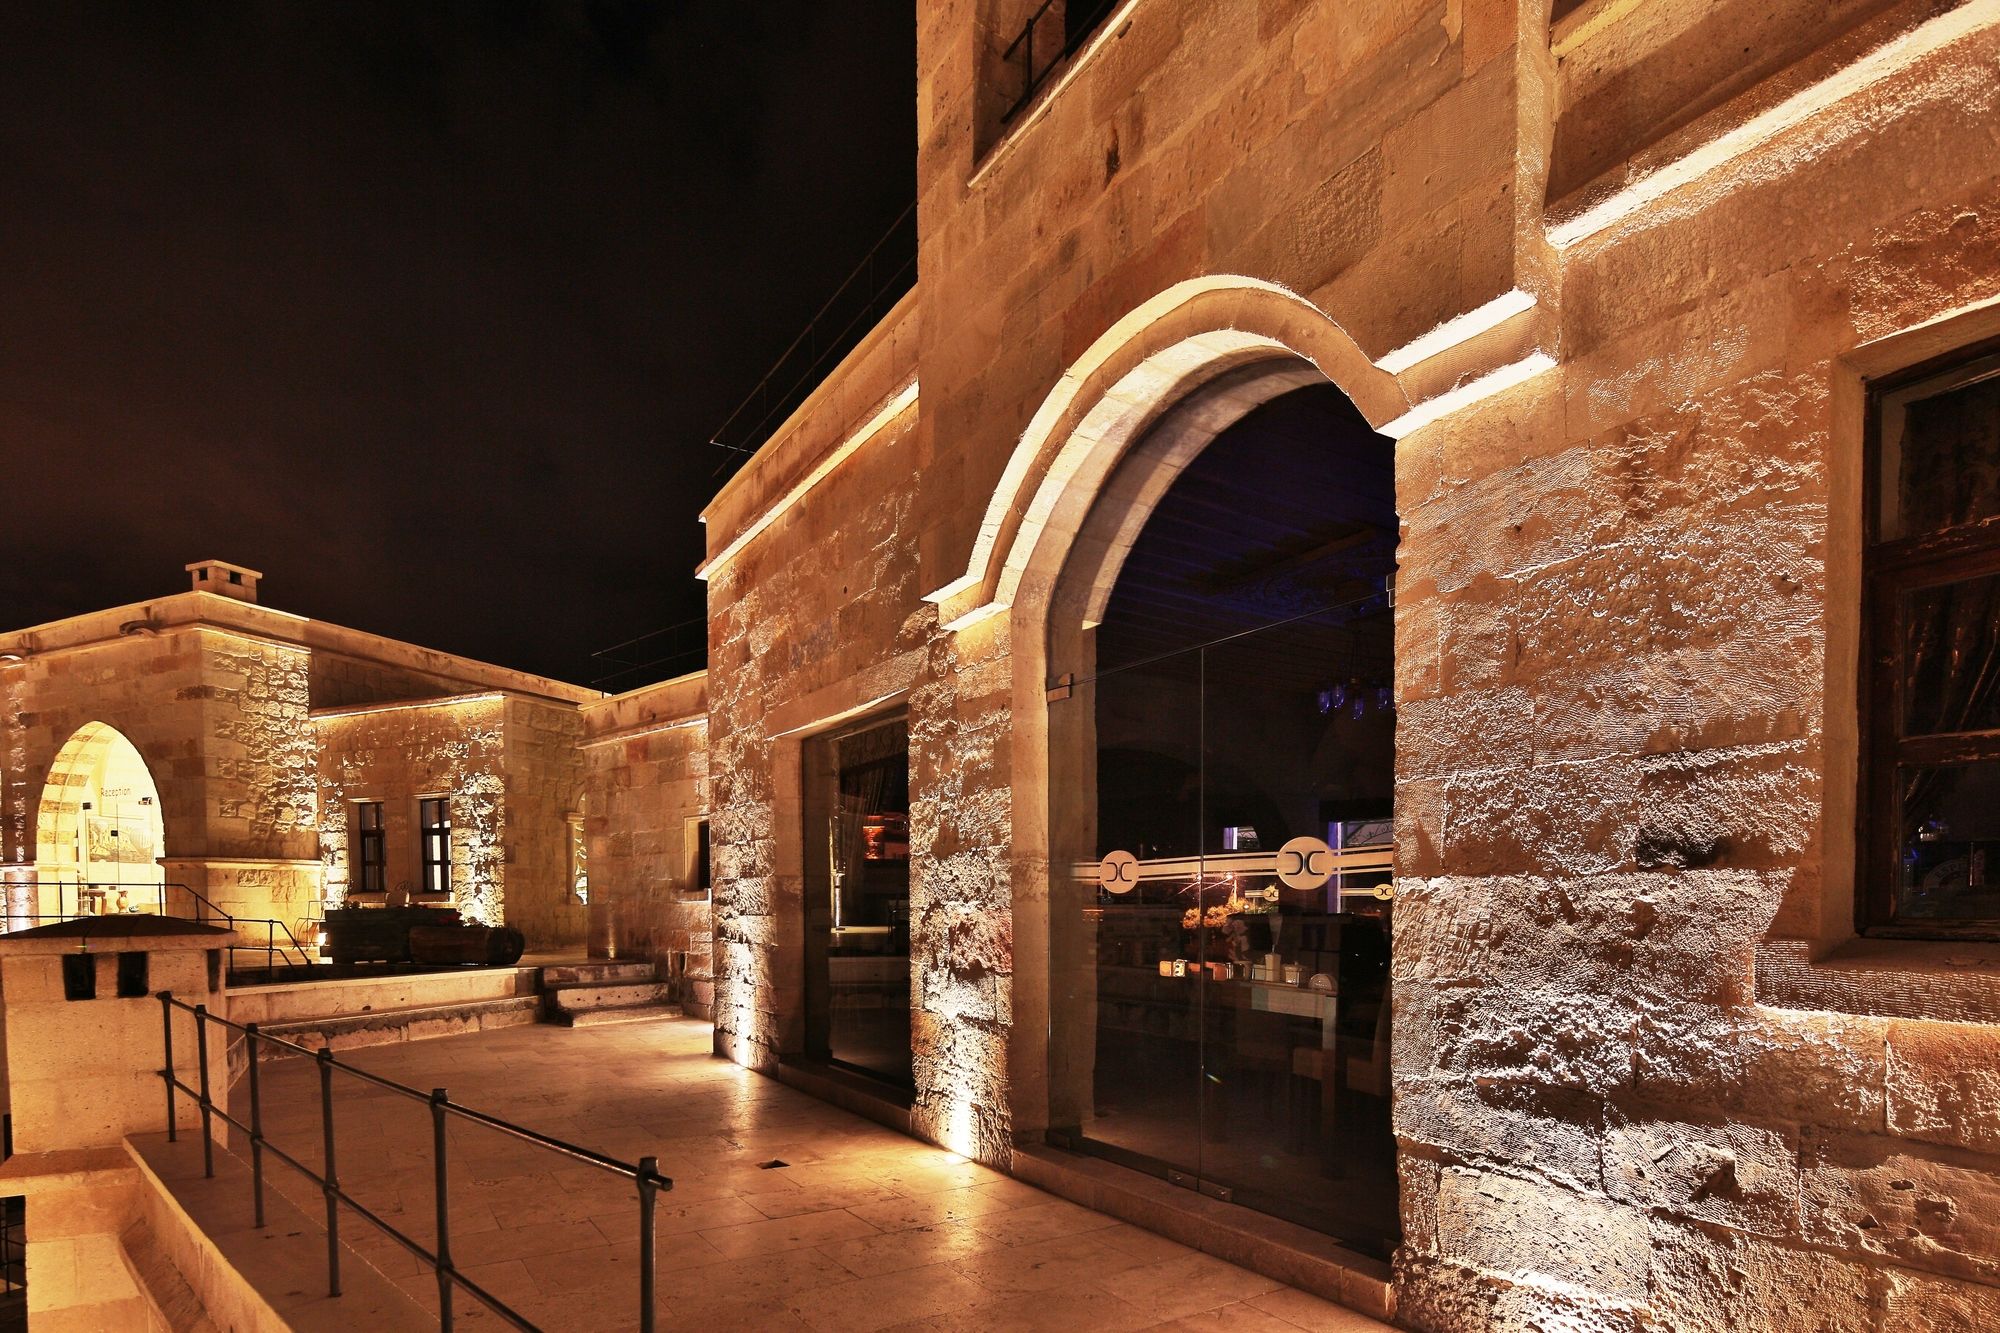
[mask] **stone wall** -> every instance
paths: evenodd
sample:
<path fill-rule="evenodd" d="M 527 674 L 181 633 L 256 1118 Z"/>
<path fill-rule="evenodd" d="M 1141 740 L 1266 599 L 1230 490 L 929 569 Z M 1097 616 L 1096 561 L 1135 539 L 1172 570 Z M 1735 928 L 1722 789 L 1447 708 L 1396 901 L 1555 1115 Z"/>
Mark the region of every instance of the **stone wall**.
<path fill-rule="evenodd" d="M 185 632 L 156 638 L 134 637 L 97 648 L 0 664 L 0 688 L 5 690 L 4 728 L 7 763 L 0 821 L 0 860 L 32 867 L 36 859 L 37 813 L 48 774 L 64 744 L 84 725 L 96 720 L 117 729 L 140 751 L 160 792 L 167 848 L 192 854 L 207 849 L 206 773 L 199 756 L 206 725 L 203 706 L 207 657 L 201 636 Z"/>
<path fill-rule="evenodd" d="M 454 795 L 453 878 L 462 907 L 498 923 L 503 910 L 538 949 L 581 945 L 584 912 L 567 887 L 568 818 L 582 799 L 579 705 L 593 692 L 196 591 L 0 636 L 0 873 L 17 886 L 35 878 L 37 812 L 53 765 L 67 740 L 92 721 L 111 727 L 134 743 L 160 795 L 164 879 L 192 891 L 174 909 L 201 908 L 191 894 L 238 918 L 275 921 L 292 930 L 347 893 L 351 802 L 381 798 L 389 824 L 389 884 L 419 881 L 416 797 Z M 30 894 L 22 886 L 9 894 L 21 913 Z M 478 691 L 485 703 L 435 702 L 463 697 Z M 264 927 L 245 926 L 246 938 L 264 939 Z"/>
<path fill-rule="evenodd" d="M 2000 1183 L 2000 1157 L 1965 1089 L 2000 1070 L 2000 1032 L 1910 1012 L 1911 976 L 1879 975 L 1838 1010 L 1771 990 L 1759 957 L 1807 957 L 1851 934 L 1856 499 L 1861 441 L 1858 348 L 2000 296 L 2000 93 L 1991 77 L 2000 42 L 1991 30 L 1950 57 L 1861 94 L 1820 128 L 1746 159 L 1701 194 L 1588 237 L 1562 254 L 1562 369 L 1403 441 L 1399 773 L 1401 883 L 1396 942 L 1398 1128 L 1405 1146 L 1404 1312 L 1418 1327 L 1471 1329 L 1577 1316 L 1603 1327 L 1975 1327 L 1999 1316 L 2000 1239 L 1982 1220 Z M 1976 324 L 1905 349 L 1906 364 L 1981 335 Z"/>
<path fill-rule="evenodd" d="M 582 811 L 585 786 L 585 763 L 579 747 L 584 727 L 576 707 L 509 696 L 504 713 L 504 774 L 501 859 L 503 863 L 505 921 L 522 930 L 531 950 L 573 949 L 585 942 L 586 906 L 576 897 L 569 879 L 571 816 Z"/>
<path fill-rule="evenodd" d="M 892 406 L 913 372 L 914 335 L 907 301 L 846 364 L 841 377 L 795 415 L 768 465 L 728 486 L 710 509 L 712 537 L 766 522 L 758 538 L 709 568 L 708 760 L 714 875 L 715 1017 L 718 1049 L 758 1068 L 802 1047 L 803 930 L 799 736 L 908 695 L 935 616 L 919 596 L 915 546 L 913 412 Z M 808 489 L 798 488 L 822 456 L 847 446 L 856 451 Z M 863 443 L 853 443 L 871 420 L 877 427 Z"/>
<path fill-rule="evenodd" d="M 291 921 L 304 915 L 319 893 L 311 739 L 306 723 L 303 650 L 203 628 L 186 628 L 33 656 L 6 669 L 10 730 L 4 822 L 7 860 L 22 864 L 27 875 L 36 857 L 36 813 L 52 766 L 65 743 L 85 724 L 99 721 L 119 731 L 139 750 L 159 792 L 164 835 L 163 872 L 168 883 L 184 885 L 230 915 Z"/>
<path fill-rule="evenodd" d="M 343 903 L 352 891 L 353 806 L 364 801 L 383 804 L 387 886 L 422 891 L 420 801 L 432 795 L 451 798 L 451 901 L 469 920 L 521 928 L 531 951 L 578 947 L 583 941 L 584 912 L 568 885 L 568 820 L 582 796 L 581 722 L 574 707 L 507 695 L 479 694 L 413 703 L 315 712 L 321 815 L 319 849 L 326 868 L 328 903 Z"/>
<path fill-rule="evenodd" d="M 717 834 L 718 1046 L 760 1065 L 797 1039 L 797 752 L 791 736 L 902 698 L 911 729 L 917 1129 L 996 1163 L 1045 1117 L 1048 786 L 1044 660 L 1050 585 L 1113 463 L 1177 403 L 1261 358 L 1310 362 L 1399 440 L 1396 1116 L 1404 1176 L 1399 1318 L 1414 1328 L 1982 1327 L 2000 1317 L 2000 1246 L 1985 1220 L 2000 1180 L 1990 1094 L 2000 1082 L 2000 958 L 1992 949 L 1851 944 L 1862 383 L 2000 331 L 2000 29 L 1981 4 L 1569 6 L 1551 33 L 1545 5 L 1152 0 L 1124 6 L 1011 125 L 996 125 L 995 56 L 1021 6 L 968 0 L 919 12 L 920 289 L 889 335 L 916 334 L 916 421 L 841 453 L 888 387 L 865 346 L 711 506 L 711 748 Z"/>
<path fill-rule="evenodd" d="M 326 864 L 327 900 L 331 906 L 345 902 L 351 890 L 352 814 L 354 803 L 379 801 L 383 806 L 387 889 L 407 884 L 414 894 L 422 889 L 419 798 L 444 795 L 451 797 L 451 886 L 453 903 L 466 917 L 491 925 L 502 924 L 506 870 L 503 823 L 506 786 L 506 700 L 493 694 L 430 703 L 315 714 L 322 813 L 320 851 Z"/>
<path fill-rule="evenodd" d="M 697 823 L 709 813 L 705 674 L 697 674 L 637 690 L 583 708 L 587 827 L 592 952 L 654 959 L 663 976 L 678 979 L 686 1012 L 707 1017 L 714 1007 L 714 956 L 711 900 L 695 881 Z"/>
<path fill-rule="evenodd" d="M 212 902 L 233 916 L 280 921 L 289 927 L 311 915 L 321 896 L 317 827 L 318 799 L 313 735 L 308 719 L 307 650 L 211 630 L 202 630 L 206 652 L 203 709 L 204 732 L 198 752 L 207 791 L 209 840 L 204 859 L 168 864 L 168 878 L 194 882 Z"/>

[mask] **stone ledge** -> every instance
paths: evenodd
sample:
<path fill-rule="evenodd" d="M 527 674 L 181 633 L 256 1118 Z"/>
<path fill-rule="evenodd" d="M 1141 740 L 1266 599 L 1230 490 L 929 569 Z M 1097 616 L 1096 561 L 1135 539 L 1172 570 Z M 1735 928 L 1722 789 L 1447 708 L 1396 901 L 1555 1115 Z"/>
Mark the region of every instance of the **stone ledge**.
<path fill-rule="evenodd" d="M 834 1066 L 794 1060 L 782 1060 L 763 1072 L 778 1082 L 857 1115 L 914 1137 L 910 1108 L 910 1094 Z"/>
<path fill-rule="evenodd" d="M 2000 1025 L 2000 943 L 1856 938 L 1814 960 L 1807 941 L 1769 940 L 1759 947 L 1756 971 L 1757 1002 L 1773 1008 L 1826 1011 L 1865 1016 Z"/>
<path fill-rule="evenodd" d="M 1210 1198 L 1102 1160 L 1037 1145 L 1019 1145 L 1013 1151 L 1012 1174 L 1029 1184 L 1383 1321 L 1394 1319 L 1396 1300 L 1389 1265 L 1349 1250 L 1327 1237 L 1297 1225 Z"/>
<path fill-rule="evenodd" d="M 299 1210 L 267 1179 L 265 1228 L 254 1226 L 251 1169 L 227 1150 L 215 1151 L 215 1179 L 204 1178 L 198 1133 L 171 1145 L 161 1133 L 128 1138 L 128 1161 L 140 1171 L 142 1210 L 155 1239 L 217 1326 L 246 1332 L 284 1329 L 344 1333 L 354 1330 L 435 1330 L 437 1321 L 343 1241 L 341 1245 L 342 1296 L 326 1296 L 327 1243 L 324 1228 Z M 340 1227 L 368 1230 L 368 1223 L 343 1208 Z M 267 1171 L 291 1170 L 273 1160 Z"/>
<path fill-rule="evenodd" d="M 374 1010 L 363 1013 L 290 1020 L 259 1025 L 260 1034 L 303 1045 L 313 1036 L 335 1051 L 346 1049 L 531 1024 L 541 1020 L 542 996 L 530 994 L 508 997 Z M 278 1047 L 265 1046 L 260 1051 L 260 1060 L 295 1058 L 294 1053 Z"/>

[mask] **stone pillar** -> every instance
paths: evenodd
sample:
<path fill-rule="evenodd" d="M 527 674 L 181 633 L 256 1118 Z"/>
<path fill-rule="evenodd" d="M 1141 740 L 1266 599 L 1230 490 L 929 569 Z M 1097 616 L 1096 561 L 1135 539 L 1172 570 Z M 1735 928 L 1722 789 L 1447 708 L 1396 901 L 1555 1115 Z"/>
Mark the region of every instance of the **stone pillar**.
<path fill-rule="evenodd" d="M 37 910 L 36 885 L 37 869 L 34 863 L 0 863 L 0 930 L 9 931 L 29 928 L 36 924 L 34 917 Z"/>
<path fill-rule="evenodd" d="M 161 989 L 222 1015 L 225 1006 L 223 953 L 233 931 L 149 915 L 89 917 L 0 935 L 0 1039 L 15 1152 L 0 1168 L 0 1193 L 25 1197 L 27 1309 L 33 1327 L 55 1329 L 158 1327 L 161 1312 L 136 1281 L 126 1234 L 142 1212 L 140 1173 L 123 1141 L 130 1135 L 164 1130 L 167 1094 L 157 1071 L 164 1065 Z M 191 1016 L 176 1012 L 173 1067 L 181 1081 L 199 1087 L 201 1074 Z M 226 1100 L 228 1045 L 224 1028 L 210 1030 L 207 1071 L 215 1097 Z M 178 1097 L 174 1117 L 182 1130 L 200 1134 L 199 1108 L 190 1098 Z"/>
<path fill-rule="evenodd" d="M 154 916 L 87 917 L 0 936 L 0 1041 L 4 1041 L 8 1099 L 15 1150 L 23 1154 L 118 1146 L 127 1135 L 165 1129 L 165 1091 L 157 1072 L 163 1067 L 163 1024 L 157 992 L 164 990 L 223 1015 L 224 947 L 235 939 L 230 930 Z M 192 1017 L 175 1013 L 174 1067 L 182 1080 L 197 1087 L 200 1075 Z M 217 1027 L 209 1032 L 209 1075 L 218 1099 L 227 1092 L 225 1031 Z M 184 1097 L 177 1102 L 177 1125 L 199 1126 L 199 1111 Z"/>

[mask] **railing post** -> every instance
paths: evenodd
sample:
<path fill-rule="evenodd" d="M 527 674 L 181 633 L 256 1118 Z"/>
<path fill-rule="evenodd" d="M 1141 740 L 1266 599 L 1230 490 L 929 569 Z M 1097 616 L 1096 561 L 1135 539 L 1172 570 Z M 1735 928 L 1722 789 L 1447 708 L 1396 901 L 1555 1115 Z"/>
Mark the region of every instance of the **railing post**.
<path fill-rule="evenodd" d="M 194 1009 L 197 1031 L 197 1055 L 199 1063 L 199 1101 L 202 1123 L 202 1141 L 205 1177 L 214 1177 L 213 1156 L 212 1115 L 208 1053 L 208 1041 L 206 1028 L 207 1014 L 205 1005 L 196 1005 Z"/>
<path fill-rule="evenodd" d="M 453 1268 L 450 1254 L 446 1109 L 448 1099 L 445 1088 L 432 1089 L 430 1100 L 433 1133 L 436 1210 L 436 1274 L 439 1294 L 440 1326 L 447 1333 L 453 1328 Z"/>
<path fill-rule="evenodd" d="M 163 1079 L 165 1084 L 167 1133 L 169 1142 L 177 1142 L 177 1133 L 175 1109 L 175 1069 L 172 1034 L 172 993 L 166 989 L 156 993 L 162 1005 L 163 1025 L 163 1045 L 165 1064 Z"/>
<path fill-rule="evenodd" d="M 247 1074 L 249 1087 L 250 1139 L 253 1174 L 255 1225 L 260 1229 L 265 1226 L 265 1199 L 262 1151 L 263 1143 L 257 1043 L 260 1027 L 255 1023 L 246 1023 L 245 1028 L 245 1046 L 248 1062 Z"/>
<path fill-rule="evenodd" d="M 321 1094 L 324 1145 L 323 1168 L 328 1253 L 329 1297 L 341 1295 L 338 1226 L 338 1184 L 335 1155 L 335 1134 L 332 1106 L 332 1083 L 333 1065 L 330 1047 L 323 1046 L 317 1053 Z"/>
<path fill-rule="evenodd" d="M 658 1177 L 658 1159 L 652 1155 L 640 1159 L 637 1181 L 640 1207 L 640 1274 L 641 1298 L 640 1327 L 643 1333 L 653 1333 L 655 1326 L 655 1182 Z"/>

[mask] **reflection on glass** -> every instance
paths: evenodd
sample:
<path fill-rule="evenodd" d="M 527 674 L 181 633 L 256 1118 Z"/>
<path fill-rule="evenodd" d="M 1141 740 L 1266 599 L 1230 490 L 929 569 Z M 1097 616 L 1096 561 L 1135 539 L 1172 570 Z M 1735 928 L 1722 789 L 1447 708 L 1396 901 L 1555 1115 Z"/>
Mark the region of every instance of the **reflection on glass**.
<path fill-rule="evenodd" d="M 1909 766 L 1898 770 L 1902 797 L 1902 832 L 1897 917 L 1936 920 L 2000 920 L 2000 761 L 1990 761 L 1949 766 Z"/>
<path fill-rule="evenodd" d="M 909 801 L 907 728 L 899 721 L 836 737 L 815 739 L 806 746 L 807 910 L 807 1011 L 809 1052 L 899 1085 L 911 1085 L 909 930 Z"/>
<path fill-rule="evenodd" d="M 1106 889 L 1091 888 L 1072 926 L 1095 937 L 1095 949 L 1076 961 L 1093 972 L 1079 979 L 1084 999 L 1094 993 L 1094 1027 L 1077 1034 L 1093 1042 L 1088 1134 L 1094 1141 L 1168 1164 L 1191 1160 L 1199 1111 L 1201 1011 L 1195 982 L 1208 960 L 1205 933 L 1191 926 L 1189 884 L 1199 868 L 1200 800 L 1199 658 L 1185 653 L 1133 674 L 1127 688 L 1086 687 L 1104 727 L 1097 753 L 1099 854 L 1122 849 L 1132 856 L 1133 876 Z M 1159 874 L 1160 866 L 1177 867 L 1178 874 Z"/>
<path fill-rule="evenodd" d="M 1073 1134 L 1084 1145 L 1331 1234 L 1369 1253 L 1387 1255 L 1399 1236 L 1394 1147 L 1389 1118 L 1389 955 L 1393 901 L 1390 799 L 1394 716 L 1374 682 L 1344 686 L 1337 706 L 1305 675 L 1283 686 L 1273 667 L 1308 650 L 1385 668 L 1390 616 L 1381 597 L 1084 681 L 1071 701 L 1092 711 L 1097 773 L 1095 856 L 1076 865 L 1077 894 L 1068 1000 L 1071 1025 L 1090 1014 L 1092 1048 L 1067 1054 L 1088 1076 L 1087 1104 L 1078 1104 Z"/>
<path fill-rule="evenodd" d="M 1051 666 L 1070 682 L 1049 704 L 1052 875 L 1050 1096 L 1052 1139 L 1327 1233 L 1364 1252 L 1385 1257 L 1400 1240 L 1389 1070 L 1394 711 L 1392 583 L 1397 529 L 1390 448 L 1333 388 L 1318 385 L 1275 398 L 1222 433 L 1178 472 L 1135 536 L 1115 503 L 1078 542 L 1084 564 L 1065 573 L 1051 618 Z M 1106 494 L 1148 494 L 1153 444 L 1141 441 Z M 1170 432 L 1157 443 L 1163 459 L 1180 447 Z"/>
<path fill-rule="evenodd" d="M 1929 735 L 2000 728 L 2000 575 L 1915 589 L 1905 595 L 1903 613 L 1905 689 L 1904 735 Z"/>
<path fill-rule="evenodd" d="M 1974 522 L 2000 514 L 2000 357 L 1988 357 L 1890 394 L 1884 400 L 1881 489 L 1883 508 L 1882 536 L 1892 539 Z"/>

